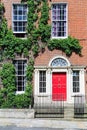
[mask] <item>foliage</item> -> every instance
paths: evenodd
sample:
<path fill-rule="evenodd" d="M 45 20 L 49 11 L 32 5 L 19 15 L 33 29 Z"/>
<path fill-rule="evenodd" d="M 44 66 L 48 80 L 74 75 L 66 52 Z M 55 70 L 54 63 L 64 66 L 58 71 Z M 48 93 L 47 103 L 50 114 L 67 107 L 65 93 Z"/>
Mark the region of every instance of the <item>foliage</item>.
<path fill-rule="evenodd" d="M 1 109 L 3 106 L 4 108 L 7 107 L 13 107 L 14 105 L 15 91 L 16 91 L 15 82 L 15 69 L 13 65 L 14 64 L 7 63 L 3 65 L 3 68 L 0 74 L 1 76 L 2 81 L 4 88 L 0 90 L 0 105 Z"/>
<path fill-rule="evenodd" d="M 28 27 L 27 25 L 28 36 L 31 37 L 31 32 L 34 28 L 34 23 L 33 25 L 34 20 L 35 10 L 34 0 L 28 0 L 27 2 L 28 8 L 29 12 L 28 10 L 28 16 L 27 21 Z"/>
<path fill-rule="evenodd" d="M 55 49 L 59 49 L 66 53 L 67 56 L 68 54 L 68 56 L 72 54 L 72 52 L 74 52 L 78 54 L 81 54 L 81 49 L 83 48 L 79 45 L 79 41 L 77 39 L 70 37 L 69 37 L 65 39 L 55 39 L 49 40 L 48 47 L 51 51 Z"/>
<path fill-rule="evenodd" d="M 48 11 L 49 13 L 49 8 L 46 0 L 45 0 L 42 5 L 41 13 L 40 24 L 41 24 L 47 25 L 48 23 L 49 15 Z"/>
<path fill-rule="evenodd" d="M 2 20 L 4 9 L 4 7 L 2 3 L 0 3 L 0 25 Z"/>
<path fill-rule="evenodd" d="M 41 16 L 39 24 L 40 35 L 42 43 L 43 42 L 47 42 L 49 40 L 51 32 L 51 27 L 52 26 L 48 25 L 49 13 L 49 8 L 46 0 L 44 0 L 41 11 Z"/>
<path fill-rule="evenodd" d="M 38 44 L 34 44 L 32 48 L 33 54 L 35 56 L 37 56 L 39 51 L 39 45 Z"/>
<path fill-rule="evenodd" d="M 28 81 L 26 85 L 25 93 L 20 95 L 16 95 L 16 86 L 15 82 L 16 80 L 15 73 L 15 69 L 13 64 L 11 63 L 6 63 L 4 64 L 0 73 L 0 74 L 4 88 L 0 90 L 0 108 L 29 108 L 30 103 L 31 104 L 32 88 L 32 83 L 29 81 L 32 81 L 28 78 L 30 78 L 30 77 L 29 73 L 33 73 L 33 62 L 34 61 L 30 60 L 29 65 L 27 68 L 27 74 L 26 74 Z M 29 69 L 30 66 L 32 66 L 32 69 Z M 32 80 L 32 76 L 31 74 L 31 78 Z"/>
<path fill-rule="evenodd" d="M 31 82 L 32 80 L 34 68 L 34 61 L 31 59 L 30 58 L 27 68 L 26 77 L 27 75 L 27 81 Z"/>
<path fill-rule="evenodd" d="M 5 38 L 4 35 L 3 37 L 2 35 L 3 39 L 0 43 L 1 47 L 3 50 L 3 54 L 5 58 L 14 59 L 16 53 L 20 53 L 18 54 L 24 53 L 25 56 L 28 56 L 29 53 L 27 52 L 30 50 L 31 46 L 31 40 L 29 39 L 22 39 L 16 38 L 13 34 L 11 30 L 7 30 Z"/>
<path fill-rule="evenodd" d="M 20 95 L 21 94 L 16 95 L 14 101 L 14 107 L 17 108 L 29 108 L 30 103 L 31 105 L 32 97 L 32 87 L 31 83 L 28 83 L 26 87 L 25 93 Z"/>
<path fill-rule="evenodd" d="M 2 14 L 3 6 L 2 2 L 1 4 L 0 2 L 0 14 Z"/>
<path fill-rule="evenodd" d="M 5 20 L 3 17 L 2 22 L 0 26 L 0 44 L 1 46 L 1 41 L 3 41 L 6 35 L 8 30 L 7 25 L 7 23 L 6 18 Z"/>

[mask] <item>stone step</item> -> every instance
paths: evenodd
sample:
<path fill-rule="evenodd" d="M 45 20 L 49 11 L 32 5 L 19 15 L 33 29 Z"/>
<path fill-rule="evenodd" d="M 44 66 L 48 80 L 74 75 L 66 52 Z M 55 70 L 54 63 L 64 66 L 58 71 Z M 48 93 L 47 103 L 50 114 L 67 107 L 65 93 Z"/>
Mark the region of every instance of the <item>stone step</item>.
<path fill-rule="evenodd" d="M 37 114 L 36 113 L 35 118 L 64 118 L 64 115 L 62 114 Z"/>
<path fill-rule="evenodd" d="M 69 118 L 73 118 L 74 116 L 74 111 L 73 107 L 65 107 L 64 112 L 64 118 L 68 119 Z"/>

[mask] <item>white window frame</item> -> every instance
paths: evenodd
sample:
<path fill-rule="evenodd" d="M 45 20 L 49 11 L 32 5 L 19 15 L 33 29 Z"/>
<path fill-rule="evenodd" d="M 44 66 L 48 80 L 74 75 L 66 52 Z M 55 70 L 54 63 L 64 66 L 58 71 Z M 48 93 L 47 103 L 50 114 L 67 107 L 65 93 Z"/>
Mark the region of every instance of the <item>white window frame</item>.
<path fill-rule="evenodd" d="M 85 76 L 84 72 L 85 74 L 84 69 L 73 69 L 72 71 L 79 71 L 79 92 L 73 92 L 73 74 L 72 77 L 72 96 L 79 95 L 83 95 L 81 94 L 85 95 L 85 83 L 84 74 Z M 72 72 L 72 73 L 73 73 L 74 72 Z"/>
<path fill-rule="evenodd" d="M 75 93 L 79 93 L 80 91 L 80 71 L 78 70 L 73 70 L 72 73 L 72 77 L 73 81 L 71 82 L 75 83 L 73 82 L 78 82 L 79 84 L 78 89 L 79 87 L 79 91 L 77 91 L 77 86 L 75 87 L 76 91 L 74 92 L 74 90 L 72 90 L 74 94 Z M 74 72 L 78 72 L 78 77 L 79 77 L 78 81 L 74 81 L 73 77 L 75 78 L 74 74 L 73 76 L 74 73 Z M 73 88 L 71 89 L 74 89 L 74 85 L 73 84 Z M 77 75 L 76 74 L 76 76 L 77 76 Z"/>
<path fill-rule="evenodd" d="M 53 30 L 52 32 L 52 26 L 51 29 L 51 38 L 54 39 L 64 39 L 68 37 L 68 4 L 64 2 L 60 3 L 62 2 L 57 3 L 53 2 L 52 5 L 53 6 L 54 5 L 59 5 L 57 4 L 61 5 L 65 4 L 66 6 L 66 36 L 58 36 L 54 37 L 52 34 Z M 52 6 L 51 8 L 51 24 L 53 22 L 52 15 Z M 58 20 L 57 19 L 57 21 L 58 21 Z"/>
<path fill-rule="evenodd" d="M 20 5 L 24 6 L 23 5 L 27 6 L 27 4 L 15 3 L 13 3 L 12 8 L 12 29 L 14 34 L 26 34 L 26 29 L 24 32 L 23 29 L 24 26 L 22 26 L 22 31 L 15 31 L 14 28 L 14 22 L 22 22 L 22 25 L 25 21 L 26 25 L 27 28 L 27 19 L 25 20 L 21 19 L 23 20 L 14 20 L 13 16 L 14 18 L 14 12 L 13 14 L 14 10 L 13 7 L 14 9 L 14 5 L 17 6 L 22 6 Z M 28 13 L 28 8 L 26 10 Z M 27 18 L 27 13 L 26 16 Z M 17 15 L 18 17 L 18 14 Z M 18 25 L 18 27 L 19 27 L 19 26 Z"/>
<path fill-rule="evenodd" d="M 47 90 L 46 90 L 46 70 L 39 70 L 39 93 L 43 94 L 42 93 L 46 93 Z M 40 82 L 42 82 L 42 84 L 43 84 L 43 82 L 45 82 L 45 91 L 43 91 L 41 93 L 40 88 L 41 86 L 40 86 Z M 45 81 L 44 80 L 40 81 L 40 72 L 45 72 Z M 43 85 L 42 85 L 42 89 L 44 89 Z"/>
<path fill-rule="evenodd" d="M 26 82 L 26 70 L 27 64 L 27 60 L 14 60 L 14 64 L 16 72 L 16 87 L 17 91 L 16 89 L 16 94 L 23 94 L 25 92 Z M 22 91 L 19 91 L 18 89 L 19 85 L 18 87 L 18 80 L 19 82 L 18 77 L 24 78 L 24 80 L 22 82 L 22 87 L 21 85 Z M 24 74 L 21 74 L 19 76 L 18 71 L 18 63 L 19 65 L 18 61 L 19 62 L 22 61 L 22 73 L 23 73 L 24 70 Z M 23 65 L 24 62 L 26 62 L 24 66 Z M 17 63 L 16 64 L 16 62 L 17 62 Z M 24 67 L 24 68 L 23 69 L 23 67 Z M 24 88 L 24 89 L 23 90 L 23 88 Z"/>

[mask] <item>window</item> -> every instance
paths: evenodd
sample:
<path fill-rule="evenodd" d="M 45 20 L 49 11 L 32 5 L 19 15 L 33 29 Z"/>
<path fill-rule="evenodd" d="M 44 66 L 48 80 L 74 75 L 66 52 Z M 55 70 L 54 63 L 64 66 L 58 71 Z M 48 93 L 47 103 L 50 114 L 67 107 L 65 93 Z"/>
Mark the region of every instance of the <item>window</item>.
<path fill-rule="evenodd" d="M 40 71 L 39 74 L 39 92 L 41 93 L 45 93 L 46 91 L 46 71 Z"/>
<path fill-rule="evenodd" d="M 61 67 L 68 66 L 68 64 L 66 60 L 62 58 L 57 58 L 53 60 L 51 64 L 52 67 L 56 67 L 61 66 Z"/>
<path fill-rule="evenodd" d="M 23 91 L 25 90 L 26 80 L 26 71 L 27 61 L 25 60 L 16 60 L 12 63 L 14 63 L 16 72 L 16 84 L 17 90 L 18 92 Z"/>
<path fill-rule="evenodd" d="M 60 37 L 58 38 L 67 37 L 67 5 L 65 4 L 53 4 L 52 7 L 52 36 L 53 38 L 57 38 Z"/>
<path fill-rule="evenodd" d="M 80 92 L 80 88 L 79 77 L 79 71 L 73 71 L 73 92 Z"/>
<path fill-rule="evenodd" d="M 27 17 L 27 5 L 21 4 L 13 4 L 13 32 L 16 36 L 21 37 L 25 35 L 26 31 Z"/>

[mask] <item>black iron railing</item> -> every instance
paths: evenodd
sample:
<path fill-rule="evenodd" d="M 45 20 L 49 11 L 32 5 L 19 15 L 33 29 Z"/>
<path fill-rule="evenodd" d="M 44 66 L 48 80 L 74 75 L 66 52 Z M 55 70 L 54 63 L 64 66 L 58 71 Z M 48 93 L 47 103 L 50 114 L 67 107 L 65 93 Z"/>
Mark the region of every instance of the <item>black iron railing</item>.
<path fill-rule="evenodd" d="M 74 117 L 81 117 L 79 118 L 84 117 L 84 113 L 85 103 L 85 96 L 83 95 L 75 95 L 74 98 Z"/>
<path fill-rule="evenodd" d="M 64 117 L 64 101 L 62 97 L 61 100 L 59 100 L 58 95 L 50 95 L 44 96 L 46 95 L 42 96 L 37 95 L 33 98 L 35 98 L 34 106 L 35 112 L 35 116 L 36 118 L 38 114 L 38 117 Z"/>

